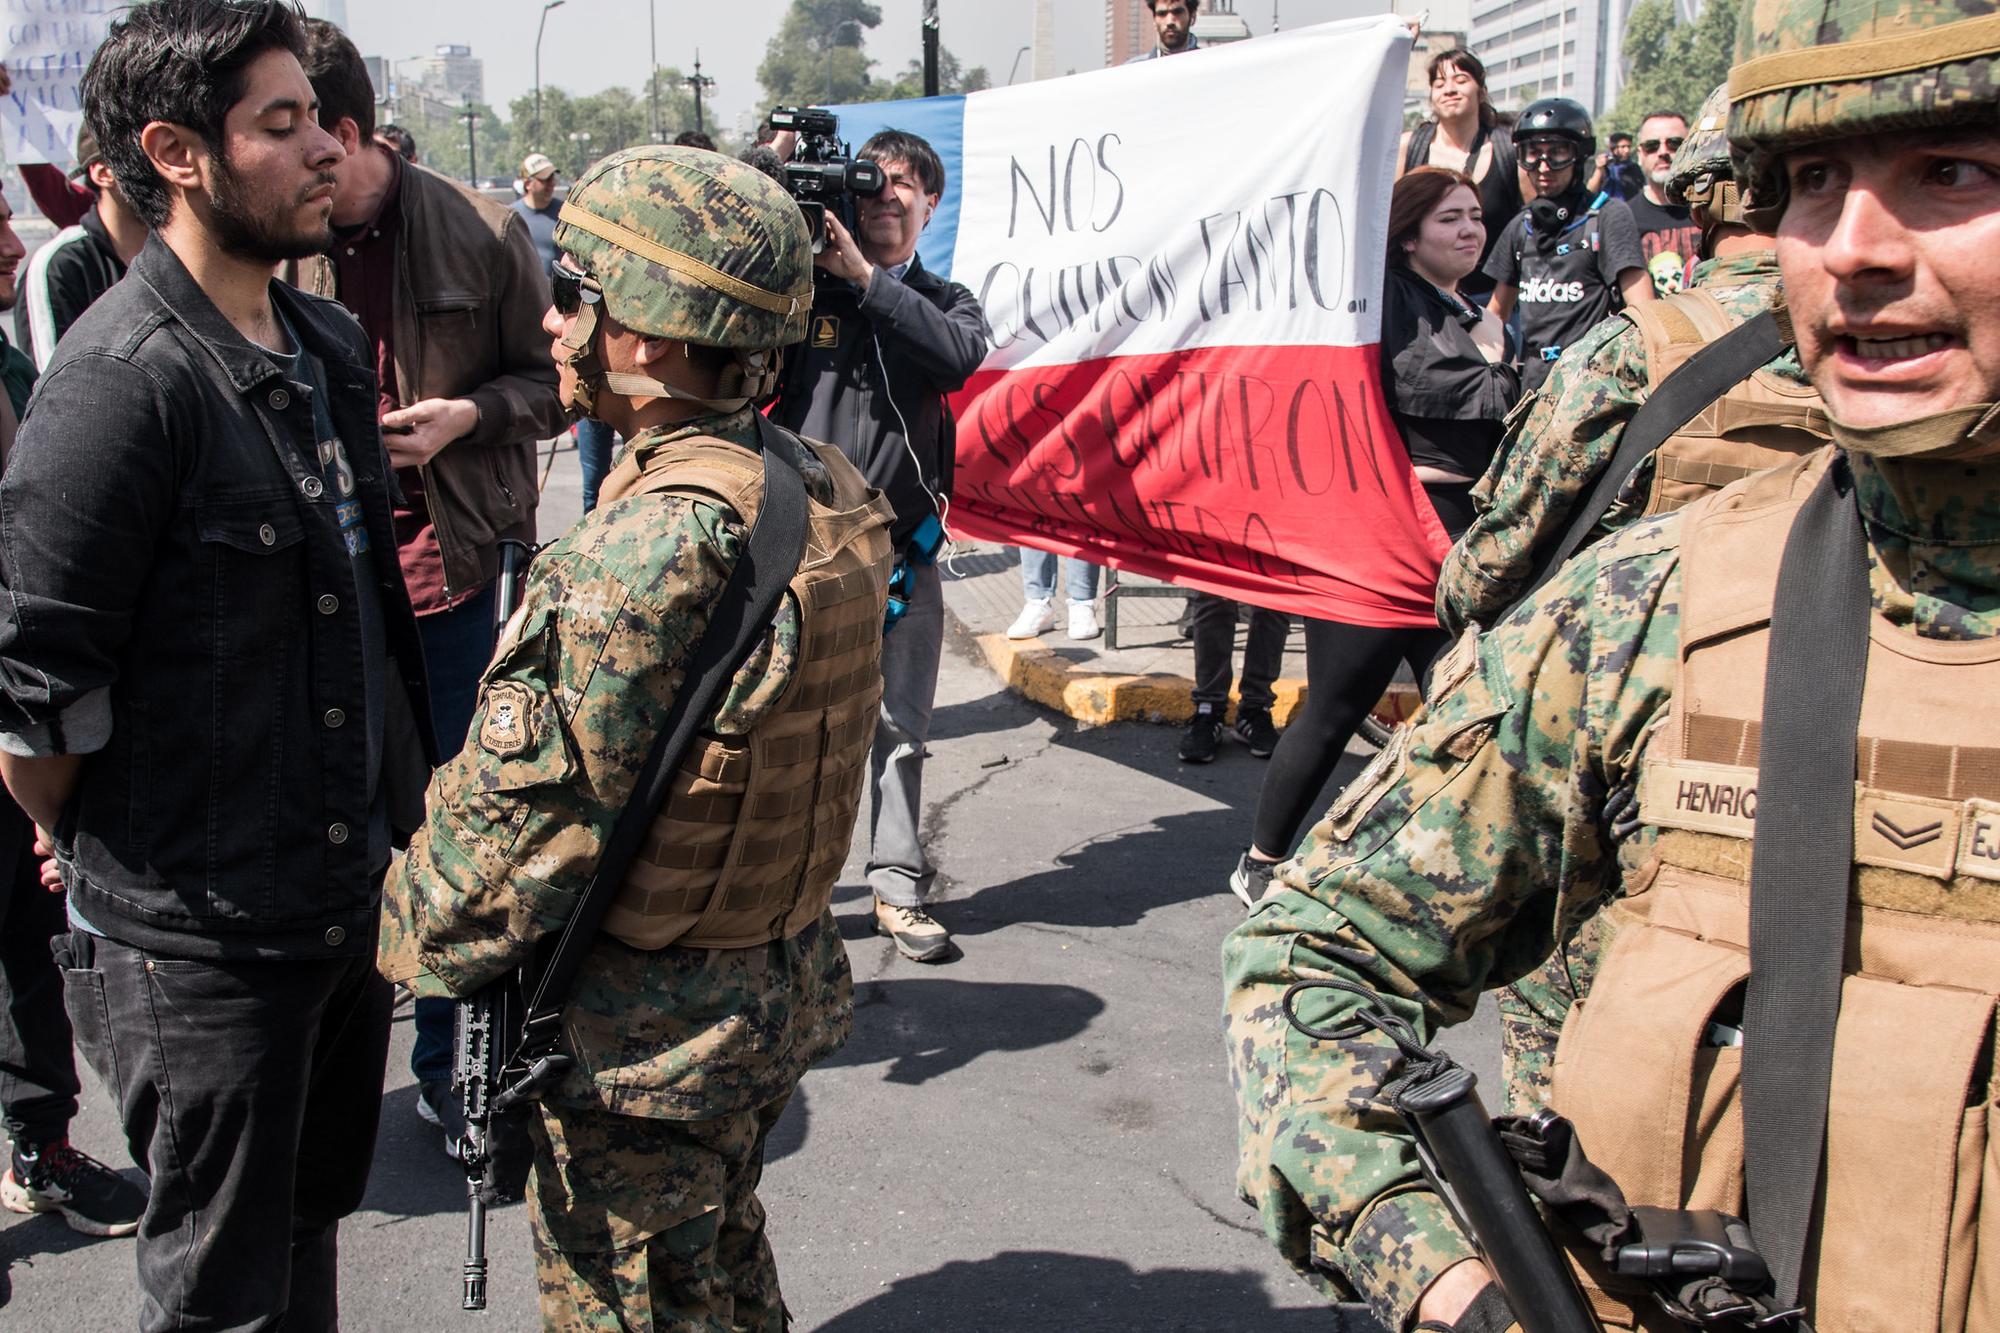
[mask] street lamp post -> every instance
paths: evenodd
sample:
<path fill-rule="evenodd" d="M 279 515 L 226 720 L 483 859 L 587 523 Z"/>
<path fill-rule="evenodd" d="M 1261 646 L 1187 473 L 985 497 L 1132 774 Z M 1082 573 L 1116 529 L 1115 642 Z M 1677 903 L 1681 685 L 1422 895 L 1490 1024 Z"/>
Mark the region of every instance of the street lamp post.
<path fill-rule="evenodd" d="M 693 90 L 696 120 L 695 131 L 705 132 L 703 100 L 704 89 L 713 86 L 715 80 L 702 74 L 699 50 L 697 49 L 694 64 L 694 73 L 686 77 L 685 81 Z"/>
<path fill-rule="evenodd" d="M 648 84 L 651 113 L 651 142 L 661 143 L 665 137 L 659 111 L 659 68 L 657 58 L 656 0 L 649 0 L 649 75 Z"/>
<path fill-rule="evenodd" d="M 859 30 L 864 26 L 856 19 L 846 19 L 835 25 L 828 35 L 826 49 L 827 76 L 826 81 L 826 104 L 831 105 L 833 101 L 833 55 L 841 29 L 853 27 Z"/>
<path fill-rule="evenodd" d="M 1010 69 L 1010 73 L 1006 84 L 1011 85 L 1015 79 L 1021 59 L 1032 50 L 1032 46 L 1024 45 L 1018 50 Z"/>
<path fill-rule="evenodd" d="M 458 118 L 465 125 L 468 145 L 468 183 L 473 189 L 478 189 L 478 176 L 476 168 L 476 126 L 479 118 L 469 92 L 464 99 L 464 111 Z"/>
<path fill-rule="evenodd" d="M 567 0 L 549 0 L 542 6 L 534 52 L 534 114 L 530 148 L 540 148 L 542 88 L 540 70 L 540 50 L 548 14 L 552 10 L 563 5 Z"/>

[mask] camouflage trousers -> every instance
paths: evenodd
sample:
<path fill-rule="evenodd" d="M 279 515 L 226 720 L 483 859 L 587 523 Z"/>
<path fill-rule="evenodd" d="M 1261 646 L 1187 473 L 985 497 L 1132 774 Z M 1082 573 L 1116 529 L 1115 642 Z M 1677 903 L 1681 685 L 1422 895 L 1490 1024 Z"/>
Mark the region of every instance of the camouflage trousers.
<path fill-rule="evenodd" d="M 708 1120 L 677 1121 L 544 1104 L 534 1129 L 535 1161 L 529 1196 L 544 1328 L 552 1333 L 783 1333 L 789 1324 L 757 1194 L 767 1137 L 790 1093 L 765 1106 Z"/>

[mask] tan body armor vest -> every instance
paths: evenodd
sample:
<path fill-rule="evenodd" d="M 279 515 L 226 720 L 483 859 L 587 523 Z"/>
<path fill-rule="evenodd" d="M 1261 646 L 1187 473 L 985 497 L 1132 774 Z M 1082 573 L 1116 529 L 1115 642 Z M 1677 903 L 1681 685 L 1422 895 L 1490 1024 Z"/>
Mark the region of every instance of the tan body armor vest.
<path fill-rule="evenodd" d="M 801 618 L 798 657 L 782 696 L 746 736 L 703 734 L 693 743 L 605 921 L 603 931 L 633 947 L 744 948 L 794 936 L 824 913 L 850 845 L 879 709 L 881 640 L 891 558 L 889 507 L 837 449 L 807 441 L 834 479 L 833 503 L 811 500 L 806 552 L 789 588 Z M 716 499 L 753 524 L 762 498 L 762 464 L 754 453 L 720 440 L 696 439 L 672 444 L 645 462 L 645 476 L 628 492 L 667 491 Z"/>
<path fill-rule="evenodd" d="M 1802 1285 L 1818 1333 L 1926 1333 L 2000 1329 L 2000 1201 L 1982 1197 L 2000 1186 L 2000 1121 L 1995 1119 L 1991 1039 L 2000 984 L 2000 709 L 2000 641 L 1942 641 L 1919 637 L 1874 617 L 1859 738 L 1853 882 L 1845 975 L 1835 1047 L 1820 1217 Z M 1832 456 L 1829 450 L 1687 511 L 1681 558 L 1683 593 L 1679 675 L 1669 717 L 1648 745 L 1640 787 L 1642 819 L 1662 830 L 1655 859 L 1609 910 L 1614 937 L 1591 991 L 1566 1022 L 1555 1059 L 1553 1105 L 1576 1122 L 1585 1148 L 1636 1203 L 1744 1213 L 1744 1131 L 1739 1097 L 1741 997 L 1748 970 L 1749 865 L 1756 817 L 1760 724 L 1771 609 L 1783 547 L 1797 509 Z M 1645 1308 L 1593 1289 L 1601 1313 L 1616 1327 L 1681 1328 Z"/>
<path fill-rule="evenodd" d="M 1827 443 L 1831 439 L 1823 404 L 1812 386 L 1791 381 L 1761 368 L 1712 403 L 1660 447 L 1654 457 L 1654 472 L 1644 516 L 1674 511 L 1741 478 L 1790 461 Z M 1710 292 L 1696 287 L 1663 300 L 1632 305 L 1624 312 L 1643 336 L 1650 383 L 1657 387 L 1692 356 L 1740 324 Z"/>

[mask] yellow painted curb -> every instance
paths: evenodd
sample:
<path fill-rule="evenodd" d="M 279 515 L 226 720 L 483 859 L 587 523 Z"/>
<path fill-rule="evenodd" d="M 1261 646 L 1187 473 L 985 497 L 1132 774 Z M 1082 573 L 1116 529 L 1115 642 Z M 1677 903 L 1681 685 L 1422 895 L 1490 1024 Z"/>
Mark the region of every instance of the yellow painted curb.
<path fill-rule="evenodd" d="M 1009 690 L 1091 727 L 1126 720 L 1183 725 L 1193 716 L 1192 681 L 1184 676 L 1166 673 L 1112 674 L 1084 670 L 1036 640 L 1010 640 L 1003 634 L 986 634 L 976 638 L 991 667 Z M 1303 706 L 1307 696 L 1307 682 L 1289 677 L 1274 683 L 1273 721 L 1282 728 Z M 1414 711 L 1417 693 L 1409 686 L 1393 686 L 1386 701 L 1399 719 Z M 1232 695 L 1231 717 L 1236 702 Z"/>

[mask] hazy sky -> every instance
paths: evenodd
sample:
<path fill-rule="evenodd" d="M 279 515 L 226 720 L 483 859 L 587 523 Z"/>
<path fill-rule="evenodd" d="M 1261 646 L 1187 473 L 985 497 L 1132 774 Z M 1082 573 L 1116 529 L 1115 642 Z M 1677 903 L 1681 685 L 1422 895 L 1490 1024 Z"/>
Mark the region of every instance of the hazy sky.
<path fill-rule="evenodd" d="M 504 112 L 510 100 L 533 87 L 533 51 L 541 0 L 347 0 L 350 33 L 365 54 L 397 58 L 426 54 L 436 43 L 467 43 L 484 62 L 488 102 Z M 756 71 L 768 39 L 788 7 L 787 0 L 652 0 L 657 9 L 659 63 L 689 69 L 699 47 L 704 72 L 717 80 L 710 96 L 723 124 L 732 126 L 762 109 Z M 619 84 L 637 90 L 648 72 L 649 0 L 570 0 L 549 14 L 542 50 L 542 82 L 580 94 Z M 984 64 L 1003 83 L 1019 49 L 1032 41 L 1033 0 L 941 0 L 942 42 L 969 66 Z M 1061 71 L 1091 69 L 1103 64 L 1104 41 L 1102 0 L 1057 0 L 1057 60 Z M 920 54 L 920 0 L 877 0 L 884 18 L 865 43 L 879 76 L 895 74 Z M 1280 20 L 1286 29 L 1390 9 L 1388 0 L 1276 0 Z M 1236 11 L 1260 34 L 1271 30 L 1275 0 L 1236 0 Z M 1029 78 L 1032 56 L 1021 58 L 1021 80 Z"/>

